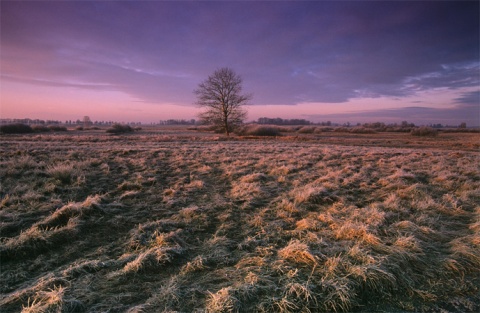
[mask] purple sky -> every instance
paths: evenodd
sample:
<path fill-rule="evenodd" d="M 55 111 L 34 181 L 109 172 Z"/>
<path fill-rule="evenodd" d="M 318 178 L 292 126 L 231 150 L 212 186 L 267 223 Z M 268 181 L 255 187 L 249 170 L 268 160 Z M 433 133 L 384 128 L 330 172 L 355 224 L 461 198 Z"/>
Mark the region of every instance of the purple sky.
<path fill-rule="evenodd" d="M 1 0 L 1 118 L 79 119 L 88 114 L 94 120 L 138 121 L 149 122 L 172 118 L 195 118 L 198 112 L 193 91 L 207 76 L 220 67 L 230 67 L 243 77 L 245 91 L 254 95 L 248 108 L 250 121 L 259 117 L 305 118 L 312 121 L 359 122 L 400 122 L 405 120 L 419 124 L 439 123 L 456 125 L 464 121 L 470 126 L 480 126 L 479 1 L 417 1 L 219 2 L 100 1 L 7 1 Z"/>

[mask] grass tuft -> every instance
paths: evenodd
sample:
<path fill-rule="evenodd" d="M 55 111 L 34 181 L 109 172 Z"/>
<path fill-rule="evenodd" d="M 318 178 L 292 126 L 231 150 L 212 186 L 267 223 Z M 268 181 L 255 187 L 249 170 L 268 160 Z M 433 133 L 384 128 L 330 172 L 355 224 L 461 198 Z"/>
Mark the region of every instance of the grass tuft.
<path fill-rule="evenodd" d="M 279 254 L 282 258 L 301 265 L 304 264 L 304 265 L 315 266 L 318 264 L 318 257 L 312 254 L 307 245 L 295 239 L 294 239 L 289 242 L 287 246 L 279 250 Z"/>
<path fill-rule="evenodd" d="M 213 313 L 222 312 L 238 312 L 240 307 L 239 301 L 233 294 L 232 296 L 233 291 L 233 287 L 226 287 L 219 290 L 215 293 L 209 291 L 206 303 L 206 312 Z"/>
<path fill-rule="evenodd" d="M 79 175 L 78 170 L 73 164 L 67 163 L 60 163 L 62 164 L 58 164 L 51 166 L 49 166 L 46 171 L 49 175 L 58 180 L 63 184 L 69 184 Z"/>
<path fill-rule="evenodd" d="M 55 287 L 46 291 L 38 291 L 32 299 L 30 297 L 27 301 L 27 305 L 22 305 L 22 313 L 27 313 L 50 312 L 63 312 L 66 308 L 68 311 L 68 307 L 64 301 L 64 296 L 66 288 L 62 286 L 53 286 Z"/>

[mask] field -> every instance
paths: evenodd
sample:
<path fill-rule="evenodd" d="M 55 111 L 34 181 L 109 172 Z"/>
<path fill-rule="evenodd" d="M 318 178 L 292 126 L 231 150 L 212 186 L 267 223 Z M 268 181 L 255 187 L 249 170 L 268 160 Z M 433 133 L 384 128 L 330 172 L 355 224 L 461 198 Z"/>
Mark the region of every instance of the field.
<path fill-rule="evenodd" d="M 274 138 L 242 137 L 225 138 L 214 134 L 176 129 L 144 130 L 130 134 L 110 135 L 102 131 L 71 131 L 66 133 L 7 135 L 1 136 L 0 271 L 1 286 L 0 301 L 1 312 L 383 312 L 480 312 L 480 134 L 443 133 L 432 139 L 396 133 L 356 134 L 289 134 Z"/>

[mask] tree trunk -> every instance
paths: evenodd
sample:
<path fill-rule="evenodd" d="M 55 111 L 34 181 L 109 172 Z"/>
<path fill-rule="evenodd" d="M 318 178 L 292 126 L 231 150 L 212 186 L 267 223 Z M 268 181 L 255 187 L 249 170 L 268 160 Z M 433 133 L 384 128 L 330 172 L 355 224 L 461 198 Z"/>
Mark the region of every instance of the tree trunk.
<path fill-rule="evenodd" d="M 225 129 L 227 137 L 229 136 L 229 129 L 228 120 L 225 116 L 224 123 Z"/>
<path fill-rule="evenodd" d="M 227 109 L 225 104 L 223 104 L 223 115 L 224 125 L 227 137 L 229 136 L 229 128 Z"/>

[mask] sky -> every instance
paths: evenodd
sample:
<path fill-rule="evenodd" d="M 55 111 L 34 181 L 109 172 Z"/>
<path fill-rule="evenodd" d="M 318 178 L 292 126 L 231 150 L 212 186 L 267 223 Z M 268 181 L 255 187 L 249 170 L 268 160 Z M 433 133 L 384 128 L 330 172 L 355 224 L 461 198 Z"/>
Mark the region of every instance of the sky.
<path fill-rule="evenodd" d="M 17 1 L 1 0 L 0 8 L 0 117 L 75 120 L 88 116 L 93 120 L 152 123 L 160 120 L 197 118 L 199 111 L 193 90 L 218 68 L 229 67 L 243 78 L 243 92 L 254 95 L 247 107 L 249 121 L 262 117 L 301 118 L 316 122 L 358 123 L 373 122 L 400 123 L 405 120 L 420 125 L 436 124 L 480 126 L 480 48 L 479 1 L 198 1 Z"/>

